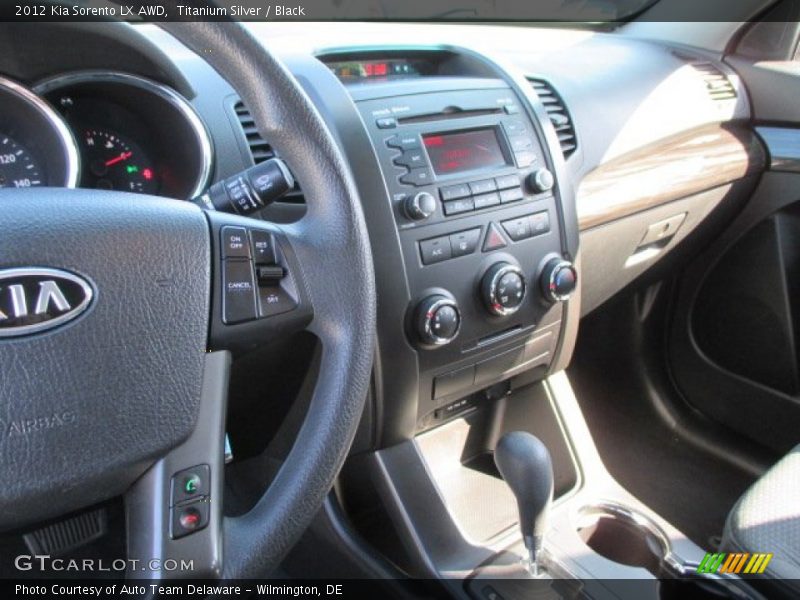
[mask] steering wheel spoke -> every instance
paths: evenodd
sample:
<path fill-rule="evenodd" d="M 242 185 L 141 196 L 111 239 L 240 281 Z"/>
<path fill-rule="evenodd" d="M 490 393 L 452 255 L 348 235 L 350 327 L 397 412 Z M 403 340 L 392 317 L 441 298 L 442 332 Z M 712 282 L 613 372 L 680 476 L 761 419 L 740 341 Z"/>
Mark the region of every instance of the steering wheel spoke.
<path fill-rule="evenodd" d="M 130 489 L 125 496 L 127 539 L 127 552 L 129 560 L 128 578 L 158 579 L 163 578 L 218 578 L 222 569 L 222 508 L 224 465 L 224 429 L 230 362 L 230 353 L 222 351 L 206 353 L 199 411 L 195 428 L 187 440 L 156 462 Z"/>

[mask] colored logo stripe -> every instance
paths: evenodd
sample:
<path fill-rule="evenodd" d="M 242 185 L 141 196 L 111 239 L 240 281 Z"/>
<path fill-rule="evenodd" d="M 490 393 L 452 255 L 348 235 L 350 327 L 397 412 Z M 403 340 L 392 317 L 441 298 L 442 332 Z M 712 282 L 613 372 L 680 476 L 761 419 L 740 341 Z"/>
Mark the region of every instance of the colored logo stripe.
<path fill-rule="evenodd" d="M 756 553 L 752 554 L 746 553 L 707 553 L 697 568 L 697 573 L 722 573 L 737 574 L 741 573 L 750 574 L 759 574 L 764 573 L 774 553 Z"/>

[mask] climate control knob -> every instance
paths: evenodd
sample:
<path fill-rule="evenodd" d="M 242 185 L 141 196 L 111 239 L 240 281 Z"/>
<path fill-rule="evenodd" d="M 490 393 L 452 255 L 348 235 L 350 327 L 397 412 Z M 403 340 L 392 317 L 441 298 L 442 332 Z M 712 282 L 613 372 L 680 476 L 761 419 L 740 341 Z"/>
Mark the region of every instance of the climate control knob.
<path fill-rule="evenodd" d="M 417 308 L 417 332 L 420 338 L 424 343 L 434 345 L 444 345 L 449 343 L 457 337 L 461 324 L 461 317 L 457 302 L 443 295 L 433 295 L 423 300 Z"/>
<path fill-rule="evenodd" d="M 403 207 L 405 215 L 412 220 L 423 220 L 433 215 L 436 209 L 436 200 L 433 195 L 427 192 L 420 192 L 412 196 L 408 196 L 405 200 Z"/>
<path fill-rule="evenodd" d="M 551 302 L 567 301 L 576 288 L 577 284 L 577 272 L 574 266 L 571 262 L 558 258 L 554 258 L 547 262 L 542 272 L 540 284 L 541 284 L 542 292 L 547 300 Z"/>
<path fill-rule="evenodd" d="M 483 277 L 481 284 L 481 294 L 486 307 L 495 316 L 507 316 L 516 312 L 521 306 L 526 294 L 526 282 L 523 272 L 516 266 L 506 262 L 500 262 L 492 266 Z"/>

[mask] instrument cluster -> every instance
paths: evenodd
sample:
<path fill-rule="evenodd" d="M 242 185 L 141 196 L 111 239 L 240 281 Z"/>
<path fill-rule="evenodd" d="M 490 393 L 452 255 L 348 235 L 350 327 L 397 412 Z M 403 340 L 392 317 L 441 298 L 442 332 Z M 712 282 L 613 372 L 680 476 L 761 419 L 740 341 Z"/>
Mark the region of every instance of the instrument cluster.
<path fill-rule="evenodd" d="M 32 187 L 45 186 L 95 188 L 186 199 L 200 195 L 207 186 L 212 167 L 212 145 L 206 128 L 187 100 L 165 85 L 137 76 L 118 72 L 84 71 L 57 76 L 40 82 L 30 89 L 16 82 L 0 77 L 0 187 Z"/>

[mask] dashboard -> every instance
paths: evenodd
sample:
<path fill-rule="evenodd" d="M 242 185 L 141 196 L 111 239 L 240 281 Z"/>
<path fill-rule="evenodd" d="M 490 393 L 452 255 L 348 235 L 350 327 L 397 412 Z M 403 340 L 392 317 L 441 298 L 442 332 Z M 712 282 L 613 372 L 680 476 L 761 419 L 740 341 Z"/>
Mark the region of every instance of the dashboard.
<path fill-rule="evenodd" d="M 208 185 L 213 161 L 213 146 L 204 124 L 187 100 L 169 87 L 146 78 L 122 72 L 89 70 L 65 73 L 36 82 L 30 89 L 10 79 L 0 78 L 0 89 L 4 109 L 0 118 L 0 187 L 20 187 L 57 186 L 89 188 L 155 195 L 179 199 L 190 199 L 202 193 Z"/>
<path fill-rule="evenodd" d="M 765 151 L 748 125 L 751 110 L 746 92 L 735 74 L 712 54 L 609 34 L 521 27 L 475 26 L 348 23 L 248 24 L 254 35 L 286 64 L 323 116 L 348 162 L 361 198 L 372 245 L 379 296 L 379 338 L 374 406 L 381 443 L 390 444 L 467 411 L 492 387 L 539 379 L 568 364 L 580 318 L 656 264 L 733 194 L 745 197 L 766 162 Z M 78 29 L 52 23 L 34 30 L 4 26 L 15 51 L 0 56 L 0 186 L 57 186 L 98 188 L 186 199 L 258 162 L 283 154 L 274 140 L 264 139 L 235 91 L 204 60 L 152 25 L 105 24 Z M 293 194 L 263 210 L 262 218 L 286 224 L 304 216 L 302 180 Z M 46 56 L 38 54 L 43 35 L 55 51 Z M 36 57 L 24 64 L 12 55 Z"/>

